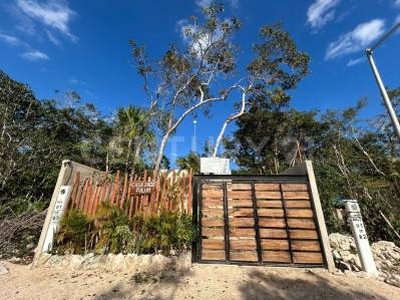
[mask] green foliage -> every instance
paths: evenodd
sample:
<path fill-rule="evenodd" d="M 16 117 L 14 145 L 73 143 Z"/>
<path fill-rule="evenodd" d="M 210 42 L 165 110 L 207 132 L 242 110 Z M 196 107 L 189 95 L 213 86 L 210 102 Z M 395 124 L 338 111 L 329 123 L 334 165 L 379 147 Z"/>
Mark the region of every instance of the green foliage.
<path fill-rule="evenodd" d="M 58 253 L 71 253 L 80 254 L 84 253 L 88 250 L 87 246 L 89 238 L 92 234 L 93 228 L 93 223 L 86 215 L 81 212 L 77 210 L 70 210 L 62 219 L 60 223 L 60 228 L 56 234 L 54 239 L 56 242 L 53 252 Z"/>
<path fill-rule="evenodd" d="M 187 170 L 192 169 L 194 174 L 200 173 L 200 156 L 195 152 L 191 151 L 187 156 L 178 157 L 176 160 L 176 163 L 180 170 Z"/>

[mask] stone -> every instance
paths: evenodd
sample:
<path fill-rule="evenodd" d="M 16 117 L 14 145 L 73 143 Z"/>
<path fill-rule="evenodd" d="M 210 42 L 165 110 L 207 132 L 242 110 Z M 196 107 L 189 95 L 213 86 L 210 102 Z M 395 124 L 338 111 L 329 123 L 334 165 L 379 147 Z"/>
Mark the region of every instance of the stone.
<path fill-rule="evenodd" d="M 350 241 L 351 241 L 349 236 L 347 236 L 337 233 L 333 233 L 329 235 L 329 239 L 331 247 L 335 250 L 341 251 L 339 250 L 346 251 L 350 251 Z"/>
<path fill-rule="evenodd" d="M 21 262 L 22 261 L 21 258 L 15 257 L 13 257 L 7 260 L 9 263 L 17 264 Z"/>
<path fill-rule="evenodd" d="M 84 258 L 80 255 L 72 255 L 71 258 L 70 264 L 70 268 L 74 270 L 81 269 L 82 267 L 83 261 L 84 263 Z"/>
<path fill-rule="evenodd" d="M 175 263 L 175 267 L 176 271 L 181 273 L 185 273 L 191 269 L 192 265 L 192 259 L 191 252 L 187 251 L 189 252 L 183 253 L 177 257 Z"/>
<path fill-rule="evenodd" d="M 43 253 L 38 257 L 37 261 L 37 265 L 42 266 L 50 259 L 51 255 L 51 254 L 45 252 Z"/>
<path fill-rule="evenodd" d="M 138 268 L 138 255 L 134 254 L 127 254 L 125 258 L 125 266 L 127 270 L 128 271 L 132 272 L 136 272 Z"/>
<path fill-rule="evenodd" d="M 45 264 L 46 267 L 57 267 L 61 265 L 64 258 L 63 256 L 56 255 L 52 255 L 47 261 Z"/>
<path fill-rule="evenodd" d="M 343 272 L 346 273 L 346 271 L 351 271 L 352 269 L 350 264 L 346 262 L 342 261 L 340 261 L 339 264 L 338 268 Z"/>
<path fill-rule="evenodd" d="M 333 250 L 332 253 L 332 254 L 334 261 L 340 261 L 342 258 L 340 254 L 337 250 Z"/>
<path fill-rule="evenodd" d="M 0 276 L 3 275 L 7 274 L 9 271 L 4 265 L 0 263 Z"/>

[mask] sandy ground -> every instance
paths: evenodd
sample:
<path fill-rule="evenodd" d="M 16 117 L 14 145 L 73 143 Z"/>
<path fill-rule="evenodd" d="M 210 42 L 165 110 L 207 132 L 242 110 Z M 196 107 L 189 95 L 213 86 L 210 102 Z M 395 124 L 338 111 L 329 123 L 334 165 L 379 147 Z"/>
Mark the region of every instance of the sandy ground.
<path fill-rule="evenodd" d="M 3 262 L 10 272 L 0 276 L 0 299 L 205 299 L 209 300 L 220 299 L 400 299 L 400 289 L 370 278 L 359 278 L 351 275 L 334 275 L 323 269 L 302 269 L 255 267 L 216 265 L 194 265 L 190 272 L 184 275 L 165 275 L 160 278 L 156 277 L 144 277 L 122 272 L 86 271 L 75 271 L 64 269 L 40 268 L 30 270 L 29 266 L 19 265 Z"/>

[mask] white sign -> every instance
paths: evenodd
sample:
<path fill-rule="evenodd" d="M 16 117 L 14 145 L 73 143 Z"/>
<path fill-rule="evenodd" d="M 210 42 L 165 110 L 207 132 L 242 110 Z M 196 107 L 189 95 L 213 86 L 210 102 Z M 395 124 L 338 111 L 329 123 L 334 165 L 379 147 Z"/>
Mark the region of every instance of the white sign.
<path fill-rule="evenodd" d="M 67 202 L 69 198 L 71 190 L 71 186 L 61 186 L 54 208 L 51 214 L 51 218 L 43 245 L 42 252 L 48 252 L 52 250 L 53 245 L 53 241 L 54 235 L 58 228 L 61 219 L 66 209 Z"/>
<path fill-rule="evenodd" d="M 230 160 L 225 158 L 211 157 L 202 157 L 200 160 L 200 168 L 201 173 L 205 174 L 224 175 L 229 175 L 231 174 L 230 165 Z"/>
<path fill-rule="evenodd" d="M 378 275 L 375 262 L 370 247 L 367 235 L 362 218 L 361 212 L 358 204 L 357 200 L 351 199 L 353 200 L 345 200 L 345 207 L 348 214 L 348 221 L 349 221 L 353 236 L 354 237 L 359 255 L 363 270 L 368 273 L 374 275 Z"/>

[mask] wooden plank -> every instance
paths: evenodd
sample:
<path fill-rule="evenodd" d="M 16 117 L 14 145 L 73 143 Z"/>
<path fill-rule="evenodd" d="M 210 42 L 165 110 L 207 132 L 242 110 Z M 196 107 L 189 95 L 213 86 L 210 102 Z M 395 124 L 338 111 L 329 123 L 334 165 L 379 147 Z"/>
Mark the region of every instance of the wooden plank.
<path fill-rule="evenodd" d="M 256 183 L 254 184 L 256 191 L 280 191 L 280 187 L 278 183 Z"/>
<path fill-rule="evenodd" d="M 311 202 L 308 200 L 294 200 L 292 201 L 285 201 L 285 206 L 288 208 L 311 208 Z"/>
<path fill-rule="evenodd" d="M 225 260 L 225 250 L 202 250 L 201 255 L 201 259 L 204 260 L 217 260 L 215 261 L 221 260 Z"/>
<path fill-rule="evenodd" d="M 231 240 L 230 243 L 230 249 L 233 250 L 249 250 L 256 251 L 256 243 L 255 239 L 251 239 L 253 240 Z"/>
<path fill-rule="evenodd" d="M 204 210 L 204 208 L 213 207 L 220 207 L 222 209 L 223 207 L 223 203 L 222 198 L 220 199 L 202 199 L 202 206 Z"/>
<path fill-rule="evenodd" d="M 203 189 L 201 190 L 222 190 L 222 184 L 218 183 L 214 184 L 206 183 L 208 184 L 203 184 L 201 188 Z"/>
<path fill-rule="evenodd" d="M 260 228 L 260 237 L 263 238 L 287 238 L 287 231 L 283 229 L 270 229 Z"/>
<path fill-rule="evenodd" d="M 316 230 L 290 230 L 289 232 L 291 239 L 318 239 L 318 234 Z"/>
<path fill-rule="evenodd" d="M 313 217 L 313 213 L 311 209 L 287 209 L 286 212 L 287 216 L 290 217 L 296 217 L 307 218 L 311 218 Z"/>
<path fill-rule="evenodd" d="M 286 199 L 310 199 L 309 194 L 308 192 L 303 192 L 299 191 L 301 192 L 283 192 L 283 198 Z"/>
<path fill-rule="evenodd" d="M 249 191 L 228 191 L 227 194 L 228 199 L 252 199 L 252 195 L 251 190 L 247 190 Z"/>
<path fill-rule="evenodd" d="M 291 263 L 291 259 L 290 252 L 288 251 L 263 251 L 262 253 L 263 261 L 266 262 L 285 263 Z"/>
<path fill-rule="evenodd" d="M 224 235 L 224 228 L 209 228 L 206 227 L 202 228 L 202 236 L 213 237 L 223 237 Z"/>
<path fill-rule="evenodd" d="M 224 222 L 225 221 L 221 220 L 205 219 L 202 219 L 202 227 L 222 227 L 224 226 Z"/>
<path fill-rule="evenodd" d="M 288 224 L 289 228 L 304 229 L 315 229 L 316 227 L 313 219 L 288 219 Z"/>
<path fill-rule="evenodd" d="M 288 240 L 267 239 L 262 239 L 261 242 L 262 250 L 278 250 L 280 251 L 285 250 L 289 250 L 289 244 Z"/>
<path fill-rule="evenodd" d="M 204 199 L 211 198 L 213 199 L 218 198 L 218 199 L 223 197 L 223 191 L 221 190 L 202 190 L 202 198 Z"/>
<path fill-rule="evenodd" d="M 228 199 L 228 207 L 253 207 L 252 201 L 250 200 L 236 200 Z"/>
<path fill-rule="evenodd" d="M 257 251 L 231 251 L 230 254 L 230 259 L 233 261 L 245 261 L 254 262 L 258 261 Z"/>
<path fill-rule="evenodd" d="M 279 208 L 283 207 L 283 204 L 281 200 L 263 200 L 257 199 L 257 207 L 262 208 L 260 207 Z"/>
<path fill-rule="evenodd" d="M 228 187 L 226 188 L 233 190 L 250 190 L 251 192 L 251 184 L 247 183 L 231 183 L 233 184 L 228 184 Z"/>
<path fill-rule="evenodd" d="M 282 191 L 308 191 L 308 189 L 307 184 L 303 183 L 299 184 L 282 184 Z"/>
<path fill-rule="evenodd" d="M 233 208 L 228 210 L 229 216 L 238 217 L 253 217 L 254 211 L 252 208 Z"/>
<path fill-rule="evenodd" d="M 256 191 L 256 198 L 259 199 L 281 199 L 281 194 L 280 192 L 272 191 Z"/>
<path fill-rule="evenodd" d="M 211 209 L 209 208 L 207 209 L 203 209 L 201 213 L 202 213 L 203 218 L 205 217 L 207 218 L 212 217 L 216 217 L 223 218 L 224 213 L 222 208 L 218 209 L 220 208 Z"/>
<path fill-rule="evenodd" d="M 313 241 L 307 240 L 309 241 L 293 241 L 291 242 L 291 246 L 293 251 L 321 251 L 321 249 L 319 241 Z"/>
<path fill-rule="evenodd" d="M 293 252 L 293 261 L 294 263 L 303 264 L 322 264 L 323 262 L 323 260 L 322 253 L 318 252 Z"/>
<path fill-rule="evenodd" d="M 284 210 L 282 209 L 258 209 L 258 216 L 261 217 L 284 217 Z"/>
<path fill-rule="evenodd" d="M 255 218 L 230 218 L 228 222 L 229 224 L 229 226 L 242 227 L 253 227 L 255 222 L 254 219 Z"/>
<path fill-rule="evenodd" d="M 255 237 L 255 229 L 253 228 L 230 228 L 229 233 L 231 238 L 232 237 Z"/>
<path fill-rule="evenodd" d="M 278 218 L 274 219 L 270 218 L 259 218 L 259 226 L 262 227 L 268 227 L 281 228 L 285 228 L 286 226 L 286 224 L 285 219 Z"/>
<path fill-rule="evenodd" d="M 224 250 L 225 248 L 225 242 L 222 238 L 221 240 L 215 239 L 202 239 L 202 249 L 219 250 Z"/>

